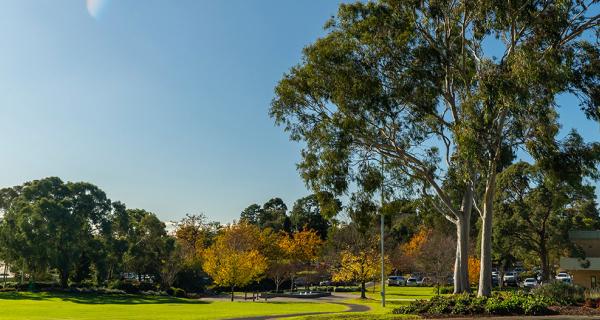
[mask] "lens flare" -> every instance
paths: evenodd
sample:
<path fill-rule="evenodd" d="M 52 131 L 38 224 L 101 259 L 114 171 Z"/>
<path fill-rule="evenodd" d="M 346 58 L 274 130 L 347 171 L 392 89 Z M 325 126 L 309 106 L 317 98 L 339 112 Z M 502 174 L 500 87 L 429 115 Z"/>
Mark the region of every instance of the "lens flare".
<path fill-rule="evenodd" d="M 99 19 L 107 5 L 109 1 L 110 0 L 86 0 L 86 6 L 88 11 L 90 15 L 91 16 L 96 19 Z"/>

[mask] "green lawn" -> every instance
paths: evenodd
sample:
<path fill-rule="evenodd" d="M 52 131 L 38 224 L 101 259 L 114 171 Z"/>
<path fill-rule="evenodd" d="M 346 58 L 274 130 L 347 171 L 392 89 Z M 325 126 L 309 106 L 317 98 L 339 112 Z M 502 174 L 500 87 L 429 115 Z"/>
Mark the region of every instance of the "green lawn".
<path fill-rule="evenodd" d="M 326 315 L 318 315 L 289 318 L 291 320 L 313 320 L 336 319 L 352 320 L 367 319 L 381 320 L 406 319 L 421 319 L 417 316 L 407 315 L 395 315 L 391 314 L 392 310 L 401 305 L 410 303 L 410 301 L 417 299 L 422 299 L 427 300 L 436 295 L 434 289 L 430 287 L 386 287 L 386 307 L 382 307 L 379 290 L 380 286 L 376 286 L 374 292 L 372 286 L 367 292 L 367 300 L 358 299 L 360 293 L 355 293 L 357 299 L 354 299 L 343 301 L 347 303 L 367 305 L 372 309 L 368 312 L 356 313 L 342 313 Z"/>
<path fill-rule="evenodd" d="M 434 288 L 430 287 L 409 287 L 405 286 L 393 287 L 386 287 L 386 301 L 406 301 L 424 299 L 429 299 L 436 295 Z M 368 298 L 380 301 L 381 298 L 380 293 L 380 286 L 378 285 L 374 287 L 368 288 L 367 295 Z M 373 289 L 375 291 L 373 294 Z"/>
<path fill-rule="evenodd" d="M 93 295 L 87 294 L 81 295 L 46 293 L 0 293 L 0 308 L 3 320 L 70 319 L 190 319 L 224 319 L 237 317 L 315 312 L 343 312 L 347 307 L 338 304 L 305 302 L 290 303 L 280 302 L 211 302 L 165 297 L 148 297 L 124 295 Z"/>

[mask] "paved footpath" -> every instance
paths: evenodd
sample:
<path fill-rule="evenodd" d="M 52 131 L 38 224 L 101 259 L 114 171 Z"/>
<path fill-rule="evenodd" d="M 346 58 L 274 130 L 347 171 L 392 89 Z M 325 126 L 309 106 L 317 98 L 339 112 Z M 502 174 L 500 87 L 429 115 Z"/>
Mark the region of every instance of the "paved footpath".
<path fill-rule="evenodd" d="M 342 313 L 347 312 L 347 313 L 354 312 L 366 312 L 370 310 L 369 306 L 363 305 L 346 303 L 338 302 L 330 302 L 342 305 L 349 307 L 346 311 L 338 312 L 312 312 L 291 314 L 263 316 L 247 317 L 228 319 L 231 320 L 261 320 L 278 319 L 295 317 L 315 315 L 332 314 Z"/>
<path fill-rule="evenodd" d="M 331 303 L 343 305 L 347 307 L 347 310 L 339 312 L 310 312 L 291 314 L 278 315 L 260 316 L 246 317 L 232 318 L 228 320 L 259 320 L 278 319 L 303 316 L 328 314 L 341 313 L 366 312 L 370 310 L 369 306 L 365 305 L 342 302 L 344 300 L 356 298 L 356 295 L 337 293 L 331 296 L 312 299 L 286 298 L 281 297 L 268 299 L 268 301 L 277 302 L 300 302 L 323 303 Z M 206 301 L 221 301 L 228 300 L 230 297 L 222 296 L 223 297 L 206 298 L 200 299 Z M 243 296 L 236 296 L 236 301 L 244 301 Z M 253 303 L 253 300 L 244 300 L 248 303 Z M 260 301 L 264 301 L 262 298 Z"/>

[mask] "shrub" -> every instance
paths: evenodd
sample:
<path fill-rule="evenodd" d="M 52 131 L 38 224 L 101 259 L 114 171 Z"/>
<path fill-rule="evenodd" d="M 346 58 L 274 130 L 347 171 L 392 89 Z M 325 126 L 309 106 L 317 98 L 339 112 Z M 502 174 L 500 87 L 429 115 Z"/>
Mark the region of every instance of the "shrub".
<path fill-rule="evenodd" d="M 526 300 L 523 305 L 523 310 L 526 315 L 546 315 L 552 313 L 549 308 L 550 302 L 547 298 L 539 296 L 530 295 Z"/>
<path fill-rule="evenodd" d="M 524 314 L 523 306 L 526 300 L 526 296 L 519 294 L 509 294 L 504 296 L 502 295 L 496 295 L 488 299 L 485 307 L 487 312 L 491 314 L 499 315 L 518 314 Z"/>
<path fill-rule="evenodd" d="M 439 289 L 440 290 L 439 293 L 442 294 L 450 294 L 454 292 L 454 287 L 452 286 L 440 286 Z M 434 293 L 437 294 L 437 288 L 434 288 Z"/>
<path fill-rule="evenodd" d="M 333 287 L 333 291 L 334 292 L 359 292 L 361 291 L 360 287 Z M 328 290 L 331 291 L 332 291 L 332 290 Z"/>
<path fill-rule="evenodd" d="M 139 293 L 143 291 L 156 291 L 157 289 L 156 284 L 148 282 L 140 282 L 136 280 L 117 280 L 109 282 L 109 289 L 116 289 L 125 291 L 127 293 L 132 294 Z"/>
<path fill-rule="evenodd" d="M 536 296 L 544 297 L 550 304 L 557 305 L 573 305 L 584 300 L 584 289 L 580 286 L 568 284 L 560 281 L 555 281 L 543 285 L 531 291 Z"/>
<path fill-rule="evenodd" d="M 186 296 L 186 291 L 180 288 L 172 287 L 168 289 L 167 288 L 166 293 L 171 296 L 185 298 Z"/>
<path fill-rule="evenodd" d="M 122 290 L 118 289 L 102 288 L 101 287 L 98 291 L 98 293 L 105 294 L 126 294 L 126 292 Z"/>
<path fill-rule="evenodd" d="M 503 315 L 517 314 L 538 315 L 548 314 L 551 312 L 548 308 L 549 304 L 548 300 L 542 297 L 523 294 L 522 293 L 514 294 L 509 293 L 501 295 L 497 294 L 490 298 L 484 297 L 476 297 L 472 295 L 465 294 L 450 296 L 437 296 L 428 301 L 415 301 L 406 306 L 402 306 L 393 310 L 393 314 L 418 314 L 441 315 L 447 314 L 462 315 L 486 314 Z"/>

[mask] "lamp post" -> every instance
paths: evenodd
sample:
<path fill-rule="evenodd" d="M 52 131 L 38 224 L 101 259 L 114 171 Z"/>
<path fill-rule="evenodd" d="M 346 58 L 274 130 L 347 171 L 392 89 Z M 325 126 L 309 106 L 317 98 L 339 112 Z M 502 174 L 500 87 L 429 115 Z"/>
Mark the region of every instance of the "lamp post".
<path fill-rule="evenodd" d="M 381 244 L 380 242 L 381 250 L 381 301 L 382 307 L 385 307 L 385 269 L 384 246 L 384 225 L 385 223 L 383 211 L 384 201 L 384 159 L 382 154 L 381 157 L 381 172 L 382 176 L 381 187 L 381 197 L 380 220 L 380 238 Z"/>

